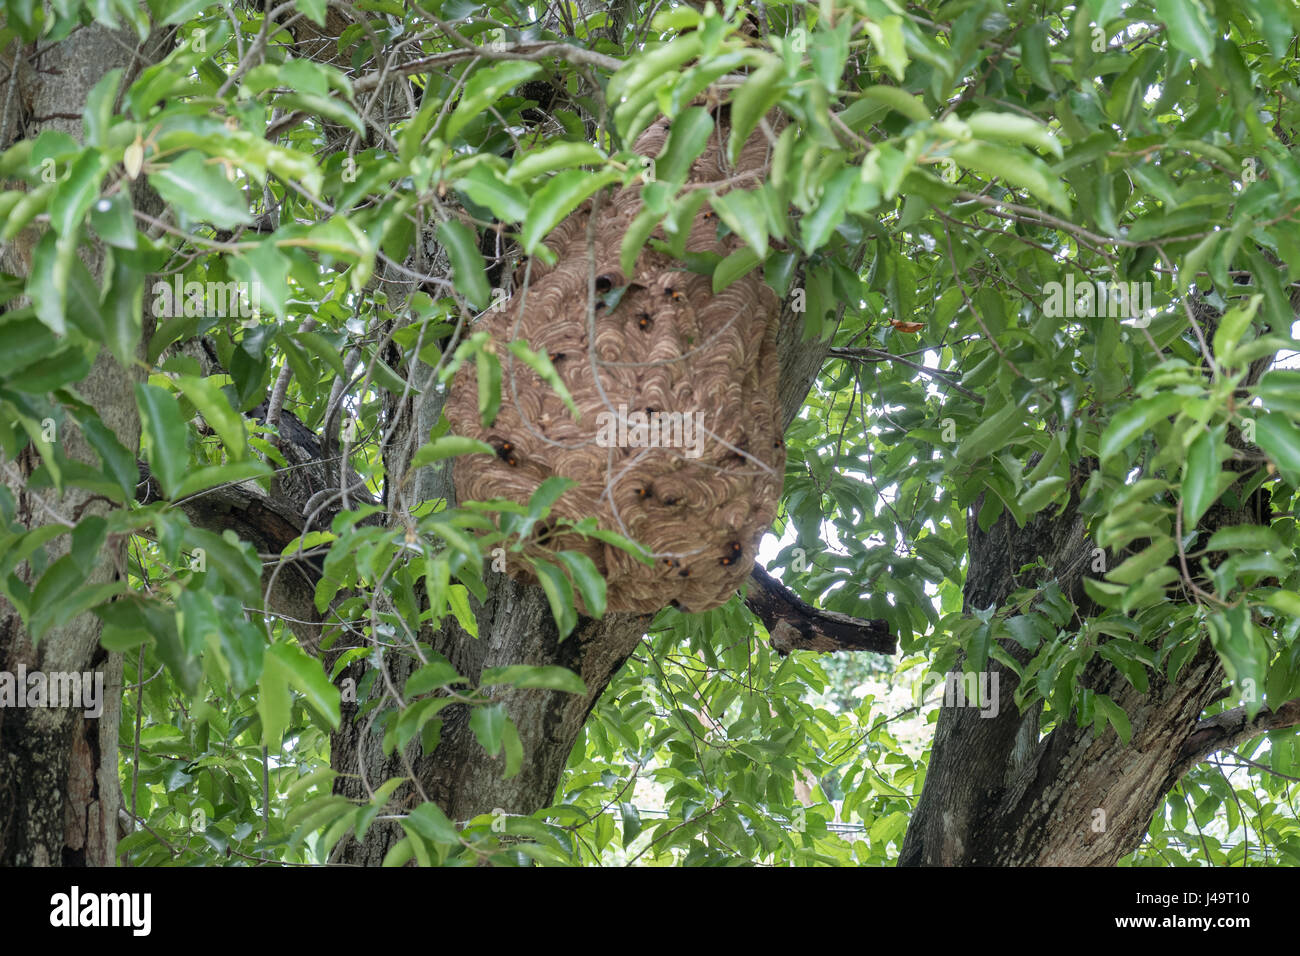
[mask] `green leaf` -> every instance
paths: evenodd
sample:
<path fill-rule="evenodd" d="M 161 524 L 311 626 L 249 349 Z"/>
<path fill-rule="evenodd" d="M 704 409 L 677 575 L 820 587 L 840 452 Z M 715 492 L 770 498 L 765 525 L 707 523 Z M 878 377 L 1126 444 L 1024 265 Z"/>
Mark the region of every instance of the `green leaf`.
<path fill-rule="evenodd" d="M 409 385 L 407 381 L 398 375 L 383 359 L 377 349 L 373 354 L 368 355 L 365 367 L 371 382 L 397 396 L 402 396 L 408 394 L 418 394 L 418 390 Z"/>
<path fill-rule="evenodd" d="M 132 594 L 117 601 L 94 608 L 93 613 L 104 622 L 100 643 L 108 650 L 118 652 L 134 649 L 143 644 L 153 646 L 156 642 L 155 635 L 169 630 L 174 632 L 176 628 L 175 616 L 169 608 L 165 610 Z"/>
<path fill-rule="evenodd" d="M 291 699 L 287 676 L 281 666 L 266 654 L 262 676 L 259 682 L 259 692 L 256 698 L 256 704 L 262 727 L 262 745 L 278 754 L 290 719 Z"/>
<path fill-rule="evenodd" d="M 415 671 L 408 679 L 404 689 L 404 696 L 409 700 L 437 689 L 455 684 L 467 684 L 468 680 L 459 674 L 455 667 L 444 658 L 434 660 Z"/>
<path fill-rule="evenodd" d="M 1186 294 L 1192 282 L 1196 281 L 1197 275 L 1203 268 L 1209 256 L 1220 241 L 1225 235 L 1225 231 L 1211 231 L 1193 247 L 1184 257 L 1177 276 L 1177 290 L 1180 296 Z"/>
<path fill-rule="evenodd" d="M 768 251 L 768 235 L 763 201 L 755 191 L 735 189 L 722 195 L 710 195 L 709 202 L 721 220 L 755 252 L 759 259 L 765 258 Z M 856 170 L 846 171 L 856 176 Z"/>
<path fill-rule="evenodd" d="M 1050 27 L 1046 22 L 1040 21 L 1031 25 L 1020 34 L 1021 62 L 1035 84 L 1054 94 L 1056 89 L 1051 67 L 1051 63 L 1047 39 Z"/>
<path fill-rule="evenodd" d="M 186 637 L 184 643 L 190 647 L 214 646 L 221 657 L 226 675 L 235 691 L 240 694 L 253 686 L 262 674 L 265 643 L 261 630 L 246 619 L 239 599 L 224 595 L 214 595 L 206 591 L 186 589 L 178 597 L 181 627 Z"/>
<path fill-rule="evenodd" d="M 437 716 L 444 708 L 454 703 L 453 697 L 425 697 L 403 710 L 396 722 L 392 723 L 385 733 L 382 748 L 385 754 L 391 754 L 394 750 L 406 748 L 409 743 L 417 734 L 421 734 L 422 742 L 426 747 L 426 753 L 431 752 L 426 742 L 440 739 L 442 722 Z"/>
<path fill-rule="evenodd" d="M 988 111 L 979 111 L 964 119 L 973 135 L 979 139 L 1000 141 L 1023 145 L 1031 145 L 1050 153 L 1059 159 L 1063 156 L 1062 146 L 1047 126 L 1034 119 L 1019 114 Z"/>
<path fill-rule="evenodd" d="M 759 121 L 777 102 L 784 92 L 785 68 L 783 62 L 773 57 L 768 57 L 763 64 L 749 75 L 743 86 L 733 94 L 731 102 L 731 127 L 728 143 L 728 156 L 731 162 L 736 163 L 741 150 Z"/>
<path fill-rule="evenodd" d="M 412 457 L 409 467 L 413 469 L 425 466 L 452 456 L 464 454 L 495 454 L 495 449 L 490 445 L 479 440 L 457 435 L 447 435 L 421 446 Z"/>
<path fill-rule="evenodd" d="M 660 156 L 656 161 L 655 175 L 658 180 L 671 183 L 684 183 L 694 161 L 704 150 L 716 130 L 713 116 L 703 107 L 690 107 L 677 116 L 670 129 L 667 141 Z"/>
<path fill-rule="evenodd" d="M 485 207 L 502 222 L 521 222 L 528 214 L 528 197 L 521 189 L 502 180 L 496 170 L 480 163 L 471 168 L 462 178 L 455 180 L 454 186 L 468 197 L 472 202 Z"/>
<path fill-rule="evenodd" d="M 442 138 L 449 142 L 469 123 L 506 92 L 541 71 L 541 65 L 520 61 L 502 61 L 477 70 L 466 83 L 463 94 L 455 109 L 447 120 L 441 133 Z"/>
<path fill-rule="evenodd" d="M 337 95 L 328 95 L 314 92 L 293 91 L 278 94 L 275 99 L 275 106 L 286 111 L 300 110 L 332 121 L 348 128 L 359 135 L 365 135 L 365 128 L 357 112 L 352 106 Z"/>
<path fill-rule="evenodd" d="M 221 165 L 208 163 L 202 153 L 189 149 L 164 168 L 148 174 L 149 181 L 165 202 L 186 214 L 191 220 L 211 223 L 221 228 L 229 228 L 252 221 L 246 198 L 241 190 L 224 175 Z"/>
<path fill-rule="evenodd" d="M 324 26 L 327 12 L 327 0 L 297 0 L 296 7 L 300 10 L 310 19 L 319 26 Z"/>
<path fill-rule="evenodd" d="M 1203 431 L 1190 446 L 1184 468 L 1182 487 L 1184 528 L 1193 529 L 1219 494 L 1219 476 L 1220 472 L 1218 450 L 1223 431 L 1222 427 Z"/>
<path fill-rule="evenodd" d="M 241 598 L 249 605 L 257 604 L 261 596 L 261 563 L 251 545 L 241 541 L 229 528 L 219 535 L 201 528 L 189 527 L 184 532 L 187 547 L 204 550 L 209 573 L 215 572 L 225 589 Z"/>
<path fill-rule="evenodd" d="M 959 461 L 977 460 L 985 457 L 996 449 L 1004 447 L 1008 434 L 1022 423 L 1023 410 L 1014 403 L 1008 403 L 988 417 L 963 440 L 956 451 L 956 456 Z"/>
<path fill-rule="evenodd" d="M 569 551 L 560 551 L 554 556 L 569 572 L 583 601 L 585 612 L 589 617 L 602 618 L 606 608 L 606 583 L 590 557 L 579 552 Z"/>
<path fill-rule="evenodd" d="M 1170 393 L 1163 393 L 1139 400 L 1125 407 L 1111 419 L 1102 435 L 1099 446 L 1099 456 L 1103 462 L 1119 453 L 1157 422 L 1176 414 L 1186 402 L 1183 396 Z"/>
<path fill-rule="evenodd" d="M 1292 485 L 1300 484 L 1300 432 L 1295 425 L 1280 414 L 1267 413 L 1259 416 L 1256 425 L 1256 437 L 1259 445 Z"/>
<path fill-rule="evenodd" d="M 1255 389 L 1255 393 L 1261 400 L 1266 409 L 1271 412 L 1283 412 L 1295 416 L 1300 416 L 1300 370 L 1286 369 L 1275 369 L 1263 375 Z M 0 336 L 4 332 L 0 328 Z"/>
<path fill-rule="evenodd" d="M 37 316 L 44 325 L 57 335 L 62 336 L 67 332 L 66 304 L 69 275 L 76 252 L 76 242 L 60 242 L 53 231 L 47 231 L 37 244 L 33 253 L 27 288 Z"/>
<path fill-rule="evenodd" d="M 438 240 L 447 250 L 453 269 L 453 280 L 456 288 L 472 306 L 478 309 L 485 308 L 491 299 L 491 292 L 486 275 L 486 266 L 478 247 L 478 237 L 476 231 L 457 220 L 449 220 L 440 224 L 437 229 Z"/>
<path fill-rule="evenodd" d="M 480 349 L 475 355 L 479 414 L 484 428 L 489 428 L 495 420 L 500 406 L 501 396 L 501 368 L 496 356 L 485 349 Z"/>
<path fill-rule="evenodd" d="M 107 72 L 95 85 L 87 96 L 86 103 L 82 113 L 83 128 L 85 132 L 85 143 L 100 148 L 108 147 L 107 136 L 113 121 L 113 108 L 123 71 L 120 67 Z"/>
<path fill-rule="evenodd" d="M 532 563 L 550 605 L 559 633 L 559 639 L 562 640 L 570 634 L 576 625 L 577 621 L 573 591 L 569 582 L 560 569 L 554 565 L 542 560 L 534 560 Z"/>
<path fill-rule="evenodd" d="M 393 845 L 387 852 L 381 863 L 381 867 L 403 867 L 414 855 L 414 839 L 409 835 Z"/>
<path fill-rule="evenodd" d="M 980 673 L 984 671 L 987 663 L 992 642 L 992 628 L 988 622 L 982 622 L 974 630 L 967 646 L 966 673 Z"/>
<path fill-rule="evenodd" d="M 1019 499 L 1019 504 L 1026 514 L 1031 514 L 1040 510 L 1059 497 L 1068 490 L 1069 483 L 1067 477 L 1060 475 L 1050 475 L 1035 483 L 1022 494 Z"/>
<path fill-rule="evenodd" d="M 971 142 L 959 144 L 951 150 L 952 157 L 963 165 L 992 177 L 1000 178 L 1026 189 L 1037 198 L 1069 215 L 1071 206 L 1062 181 L 1041 159 L 1023 150 Z"/>
<path fill-rule="evenodd" d="M 1205 546 L 1207 550 L 1254 550 L 1282 554 L 1288 550 L 1279 537 L 1272 529 L 1263 526 L 1246 524 L 1222 527 L 1215 532 Z"/>
<path fill-rule="evenodd" d="M 518 730 L 513 722 L 507 719 L 503 731 L 503 741 L 505 752 L 506 764 L 503 779 L 510 779 L 517 775 L 522 767 L 524 752 L 522 743 Z"/>
<path fill-rule="evenodd" d="M 472 711 L 470 717 L 470 726 L 480 744 L 489 755 L 494 756 L 501 750 L 504 727 L 507 721 L 504 703 L 476 706 Z"/>
<path fill-rule="evenodd" d="M 1269 655 L 1263 638 L 1256 632 L 1247 607 L 1243 604 L 1210 614 L 1209 621 L 1212 642 L 1229 676 L 1242 694 L 1249 719 L 1253 719 L 1261 707 Z"/>
<path fill-rule="evenodd" d="M 1263 299 L 1263 294 L 1257 294 L 1250 297 L 1246 304 L 1233 307 L 1223 315 L 1213 336 L 1212 347 L 1215 358 L 1223 365 L 1228 365 L 1231 361 L 1232 355 L 1242 337 L 1249 329 Z"/>
<path fill-rule="evenodd" d="M 804 251 L 811 255 L 829 241 L 835 229 L 843 222 L 852 190 L 862 175 L 857 167 L 845 167 L 834 174 L 825 186 L 821 197 L 810 213 L 801 220 L 801 243 Z"/>
<path fill-rule="evenodd" d="M 907 54 L 902 15 L 890 14 L 879 18 L 874 15 L 865 22 L 864 27 L 877 54 L 896 81 L 903 82 L 909 59 Z"/>
<path fill-rule="evenodd" d="M 762 261 L 750 246 L 745 245 L 731 253 L 722 260 L 714 270 L 712 280 L 712 290 L 715 295 L 724 290 L 737 280 L 750 272 L 759 265 Z"/>
<path fill-rule="evenodd" d="M 88 442 L 100 458 L 105 475 L 117 483 L 124 493 L 123 501 L 133 500 L 135 495 L 135 486 L 139 479 L 135 456 L 122 445 L 114 433 L 97 418 L 89 419 L 80 421 L 80 427 Z"/>
<path fill-rule="evenodd" d="M 309 656 L 295 645 L 287 644 L 274 644 L 267 649 L 265 657 L 265 672 L 262 683 L 264 693 L 268 674 L 273 683 L 286 683 L 303 694 L 308 706 L 337 730 L 341 720 L 340 695 L 338 689 L 331 683 L 320 662 Z M 275 736 L 274 743 L 278 745 L 279 736 Z M 267 747 L 273 745 L 264 738 Z"/>
<path fill-rule="evenodd" d="M 1156 16 L 1166 24 L 1173 46 L 1206 65 L 1212 65 L 1218 30 L 1201 0 L 1155 0 Z"/>
<path fill-rule="evenodd" d="M 421 836 L 436 843 L 447 844 L 459 844 L 459 832 L 455 826 L 440 808 L 432 802 L 422 804 L 408 815 L 407 820 L 415 831 Z"/>
<path fill-rule="evenodd" d="M 578 170 L 569 170 L 557 174 L 533 195 L 526 220 L 520 234 L 520 241 L 526 254 L 532 255 L 552 229 L 571 213 L 585 200 L 602 187 L 621 178 L 617 172 L 609 170 L 597 173 Z"/>
<path fill-rule="evenodd" d="M 1263 594 L 1262 599 L 1265 603 L 1284 614 L 1294 618 L 1300 618 L 1300 593 L 1290 590 L 1274 589 Z"/>
<path fill-rule="evenodd" d="M 1116 731 L 1122 744 L 1127 746 L 1132 736 L 1131 722 L 1124 710 L 1107 695 L 1098 693 L 1093 696 L 1093 703 L 1096 711 L 1104 715 Z"/>
<path fill-rule="evenodd" d="M 848 54 L 853 25 L 850 18 L 842 17 L 832 28 L 826 21 L 820 21 L 812 39 L 810 53 L 814 73 L 827 92 L 833 95 L 838 91 Z M 901 29 L 898 34 L 901 50 Z"/>
<path fill-rule="evenodd" d="M 624 848 L 628 848 L 642 831 L 643 827 L 638 808 L 634 804 L 627 802 L 620 802 L 620 814 L 623 828 L 622 841 Z"/>
<path fill-rule="evenodd" d="M 650 119 L 642 115 L 666 79 L 676 79 L 678 69 L 682 64 L 699 55 L 702 45 L 700 32 L 692 32 L 639 54 L 630 60 L 610 78 L 606 93 L 606 103 L 615 104 L 616 129 L 621 137 L 630 142 Z"/>
<path fill-rule="evenodd" d="M 50 202 L 49 210 L 51 226 L 59 236 L 74 235 L 80 227 L 87 212 L 99 193 L 99 184 L 108 164 L 102 153 L 94 149 L 85 151 L 71 167 L 67 179 L 60 183 Z"/>
<path fill-rule="evenodd" d="M 142 333 L 144 277 L 139 270 L 121 258 L 115 258 L 110 284 L 106 290 L 101 310 L 105 321 L 105 341 L 115 358 L 125 367 L 133 363 Z"/>
<path fill-rule="evenodd" d="M 636 262 L 641 251 L 652 232 L 663 218 L 663 214 L 644 208 L 632 221 L 623 236 L 620 253 L 620 267 L 625 275 L 634 275 L 636 270 Z"/>
<path fill-rule="evenodd" d="M 603 165 L 607 158 L 589 143 L 564 141 L 517 157 L 505 176 L 506 184 L 516 184 L 526 182 L 547 172 L 582 165 Z"/>
<path fill-rule="evenodd" d="M 346 379 L 350 377 L 341 358 L 339 347 L 317 332 L 300 330 L 293 333 L 293 339 L 320 360 L 340 377 Z"/>
<path fill-rule="evenodd" d="M 270 309 L 278 318 L 285 319 L 288 301 L 288 287 L 286 279 L 291 267 L 289 259 L 276 248 L 273 240 L 267 238 L 252 250 L 230 257 L 228 261 L 231 273 L 239 280 L 248 284 L 252 299 L 252 305 L 260 309 Z"/>
<path fill-rule="evenodd" d="M 538 374 L 546 384 L 554 390 L 569 410 L 575 421 L 579 419 L 580 413 L 570 393 L 559 374 L 546 354 L 533 351 L 523 339 L 509 342 L 508 347 L 512 355 Z"/>
<path fill-rule="evenodd" d="M 146 440 L 145 451 L 151 472 L 158 480 L 165 494 L 172 498 L 180 486 L 189 467 L 188 430 L 181 417 L 179 404 L 173 394 L 157 386 L 146 384 L 135 384 L 135 394 Z"/>
<path fill-rule="evenodd" d="M 178 501 L 205 490 L 221 485 L 241 482 L 258 478 L 268 477 L 273 474 L 272 468 L 265 462 L 258 460 L 250 460 L 201 467 L 186 474 L 174 491 L 173 497 Z"/>
<path fill-rule="evenodd" d="M 182 375 L 173 377 L 175 384 L 200 412 L 207 423 L 221 439 L 228 455 L 234 461 L 242 460 L 249 455 L 246 429 L 243 416 L 232 407 L 223 390 L 214 379 Z"/>
<path fill-rule="evenodd" d="M 162 25 L 173 25 L 183 23 L 192 18 L 209 5 L 210 0 L 177 0 L 177 2 L 161 4 L 162 10 L 167 11 L 165 17 L 162 21 Z"/>
<path fill-rule="evenodd" d="M 544 480 L 530 497 L 527 513 L 529 517 L 536 519 L 544 517 L 550 507 L 570 488 L 577 483 L 573 480 L 560 475 L 552 475 Z"/>
<path fill-rule="evenodd" d="M 461 627 L 472 637 L 477 638 L 478 634 L 477 622 L 468 601 L 468 591 L 464 585 L 453 584 L 448 587 L 447 595 L 448 603 Z"/>
<path fill-rule="evenodd" d="M 11 317 L 0 325 L 0 377 L 7 378 L 19 371 L 54 353 L 59 348 L 59 341 L 50 329 L 35 319 L 19 319 Z"/>
<path fill-rule="evenodd" d="M 1147 578 L 1152 572 L 1166 564 L 1176 551 L 1176 544 L 1172 539 L 1162 538 L 1151 543 L 1148 547 L 1124 560 L 1120 565 L 1106 573 L 1107 579 L 1122 584 L 1134 584 Z"/>
<path fill-rule="evenodd" d="M 931 114 L 922 99 L 896 87 L 888 86 L 872 86 L 863 91 L 862 95 L 865 99 L 883 104 L 915 122 L 923 122 L 931 119 Z"/>
<path fill-rule="evenodd" d="M 480 681 L 480 687 L 484 688 L 500 684 L 507 684 L 522 689 L 552 689 L 583 696 L 589 692 L 581 677 L 565 667 L 549 665 L 545 666 L 531 665 L 510 665 L 512 666 L 484 668 Z"/>

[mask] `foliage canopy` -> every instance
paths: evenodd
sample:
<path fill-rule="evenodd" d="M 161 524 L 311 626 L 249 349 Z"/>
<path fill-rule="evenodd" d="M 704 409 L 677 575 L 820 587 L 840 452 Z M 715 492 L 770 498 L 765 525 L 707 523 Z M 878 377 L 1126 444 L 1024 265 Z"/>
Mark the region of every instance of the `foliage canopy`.
<path fill-rule="evenodd" d="M 0 45 L 62 43 L 82 22 L 175 28 L 167 56 L 142 70 L 106 74 L 83 108 L 80 138 L 50 127 L 0 155 L 5 241 L 25 249 L 26 272 L 0 276 L 0 451 L 7 471 L 26 461 L 25 488 L 89 490 L 112 506 L 80 518 L 55 510 L 23 525 L 14 488 L 0 488 L 0 590 L 35 640 L 86 612 L 103 621 L 102 647 L 126 655 L 120 770 L 125 804 L 141 825 L 118 844 L 132 864 L 323 860 L 344 836 L 396 818 L 405 832 L 386 862 L 888 863 L 895 860 L 926 773 L 928 749 L 895 733 L 906 707 L 851 688 L 1003 663 L 1020 678 L 1001 706 L 1040 707 L 1040 735 L 1069 720 L 1128 740 L 1133 715 L 1080 678 L 1099 655 L 1142 692 L 1155 672 L 1170 678 L 1209 640 L 1228 677 L 1217 711 L 1243 704 L 1249 718 L 1300 696 L 1300 580 L 1294 498 L 1300 483 L 1300 371 L 1268 363 L 1290 353 L 1300 271 L 1297 7 L 1292 0 L 790 3 L 560 5 L 560 17 L 521 2 L 352 3 L 296 2 L 296 16 L 198 1 L 10 3 Z M 507 777 L 531 759 L 494 686 L 584 689 L 575 673 L 519 661 L 471 680 L 414 637 L 419 628 L 454 619 L 470 636 L 495 547 L 517 552 L 560 489 L 544 488 L 526 507 L 412 500 L 391 476 L 487 450 L 434 425 L 416 448 L 392 449 L 393 410 L 467 361 L 498 383 L 505 352 L 467 327 L 496 298 L 519 254 L 546 256 L 542 238 L 598 189 L 644 178 L 646 211 L 627 234 L 628 257 L 661 226 L 665 245 L 705 201 L 747 247 L 722 261 L 694 262 L 721 286 L 754 268 L 803 315 L 805 347 L 831 350 L 787 438 L 788 465 L 771 566 L 807 601 L 860 618 L 884 618 L 900 639 L 901 661 L 776 655 L 740 599 L 705 615 L 663 610 L 592 712 L 551 806 L 532 815 L 451 820 L 431 801 L 405 812 L 387 804 L 401 780 L 375 781 L 363 806 L 332 792 L 328 736 L 350 691 L 387 748 L 437 748 L 444 707 L 467 703 L 477 739 Z M 267 571 L 280 560 L 232 532 L 195 525 L 183 504 L 242 481 L 273 495 L 289 463 L 261 412 L 279 382 L 287 410 L 327 439 L 366 484 L 286 550 L 319 562 L 316 608 L 327 615 L 330 673 L 267 605 Z M 1157 809 L 1132 865 L 1300 863 L 1297 732 L 1261 734 L 1187 773 Z M 1091 541 L 1085 604 L 1058 586 L 1059 568 L 1007 569 L 1024 583 L 1000 607 L 963 607 L 969 511 L 980 529 L 1045 513 L 1083 515 Z M 732 150 L 776 107 L 793 121 L 774 137 L 770 177 L 722 196 L 684 188 L 684 175 L 716 130 L 700 94 L 728 99 Z M 107 360 L 130 374 L 155 498 L 141 499 L 136 455 L 78 386 Z M 604 582 L 576 559 L 540 572 L 562 640 L 576 625 L 574 590 L 587 608 L 603 607 Z M 108 545 L 127 541 L 128 574 L 93 588 L 82 583 Z M 672 134 L 650 172 L 627 145 L 662 115 Z M 384 660 L 414 653 L 421 664 L 403 689 L 385 685 Z M 256 315 L 212 299 L 210 289 L 256 290 Z M 1256 519 L 1196 532 L 1218 510 L 1250 507 Z M 372 664 L 355 689 L 334 680 L 359 659 Z M 68 430 L 81 433 L 94 456 L 70 452 Z"/>

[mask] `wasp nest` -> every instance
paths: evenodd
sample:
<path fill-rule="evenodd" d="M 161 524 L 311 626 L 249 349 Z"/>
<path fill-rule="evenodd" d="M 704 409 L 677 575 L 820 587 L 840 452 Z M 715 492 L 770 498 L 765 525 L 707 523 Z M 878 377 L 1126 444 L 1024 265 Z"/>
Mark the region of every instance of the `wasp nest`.
<path fill-rule="evenodd" d="M 618 267 L 623 237 L 642 206 L 640 184 L 594 198 L 565 219 L 545 241 L 558 257 L 553 267 L 536 260 L 518 270 L 514 295 L 503 309 L 483 315 L 473 329 L 490 331 L 502 366 L 502 401 L 497 419 L 486 429 L 479 419 L 475 364 L 466 362 L 453 381 L 445 409 L 454 432 L 489 442 L 499 453 L 459 457 L 453 471 L 459 500 L 506 498 L 525 504 L 544 480 L 557 474 L 577 481 L 552 507 L 552 519 L 596 517 L 600 526 L 639 541 L 655 558 L 650 567 L 619 548 L 548 525 L 528 544 L 535 554 L 564 549 L 586 553 L 606 578 L 608 610 L 650 613 L 670 604 L 695 613 L 724 604 L 746 578 L 777 507 L 786 462 L 777 394 L 779 371 L 776 341 L 780 302 L 755 269 L 715 296 L 709 276 L 685 270 L 681 262 L 645 246 L 630 276 Z M 733 167 L 724 160 L 725 128 L 720 124 L 711 144 L 692 166 L 689 183 L 697 186 L 726 180 L 740 188 L 758 186 L 769 159 L 769 140 L 757 130 Z M 739 238 L 724 231 L 706 202 L 695 215 L 686 245 L 688 252 L 727 255 L 743 246 Z M 555 391 L 507 351 L 505 343 L 520 339 L 548 355 L 581 414 L 576 421 Z M 666 121 L 642 133 L 633 148 L 643 156 L 658 155 L 668 134 Z M 528 578 L 527 562 L 510 561 L 508 572 Z"/>

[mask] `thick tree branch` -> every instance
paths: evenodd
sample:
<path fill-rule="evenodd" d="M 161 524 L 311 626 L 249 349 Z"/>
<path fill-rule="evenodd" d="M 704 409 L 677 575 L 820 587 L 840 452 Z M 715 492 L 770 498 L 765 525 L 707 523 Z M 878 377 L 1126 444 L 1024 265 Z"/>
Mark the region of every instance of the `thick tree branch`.
<path fill-rule="evenodd" d="M 870 651 L 889 654 L 896 653 L 896 638 L 889 633 L 887 621 L 858 619 L 841 613 L 816 608 L 801 599 L 770 574 L 760 565 L 756 564 L 750 578 L 751 586 L 745 603 L 763 622 L 771 634 L 773 646 L 784 655 L 791 650 L 811 650 L 824 653 L 835 651 Z"/>
<path fill-rule="evenodd" d="M 1180 765 L 1184 771 L 1215 752 L 1233 747 L 1269 731 L 1300 725 L 1300 697 L 1283 703 L 1275 710 L 1263 706 L 1253 720 L 1248 719 L 1245 707 L 1237 707 L 1199 721 L 1194 731 L 1180 747 Z"/>

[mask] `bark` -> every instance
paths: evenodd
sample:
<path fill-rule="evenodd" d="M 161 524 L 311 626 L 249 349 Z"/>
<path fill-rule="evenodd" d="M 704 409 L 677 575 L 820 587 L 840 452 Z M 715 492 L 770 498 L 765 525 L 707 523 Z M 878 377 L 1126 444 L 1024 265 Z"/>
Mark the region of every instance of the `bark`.
<path fill-rule="evenodd" d="M 15 608 L 0 597 L 0 671 L 87 672 L 103 673 L 103 711 L 99 717 L 85 717 L 82 708 L 0 708 L 0 865 L 113 865 L 115 858 L 120 790 L 118 778 L 118 734 L 122 687 L 122 659 L 99 647 L 100 622 L 87 613 L 49 631 L 35 645 Z M 5 54 L 6 79 L 0 85 L 0 102 L 6 103 L 3 127 L 10 143 L 53 128 L 80 139 L 82 110 L 89 90 L 111 69 L 125 67 L 123 86 L 131 83 L 157 41 L 139 46 L 130 30 L 110 37 L 107 29 L 91 24 L 35 54 L 31 48 L 10 47 Z M 1 461 L 3 484 L 14 497 L 18 525 L 30 529 L 58 520 L 72 521 L 109 511 L 109 503 L 80 488 L 70 488 L 61 496 L 28 483 L 40 460 L 30 447 L 15 461 Z M 104 349 L 77 390 L 128 449 L 138 446 L 140 426 L 132 389 L 135 378 Z M 86 571 L 86 587 L 102 584 L 125 575 L 125 541 L 109 541 Z M 21 276 L 29 273 L 32 251 L 42 231 L 28 226 L 0 256 L 0 270 Z M 98 459 L 71 420 L 62 425 L 56 439 L 69 459 L 97 466 Z M 46 546 L 51 563 L 68 552 L 66 534 Z M 84 256 L 92 274 L 99 274 L 102 257 L 92 248 Z M 30 587 L 35 581 L 26 563 L 15 574 Z M 17 67 L 9 70 L 15 50 L 19 53 Z"/>
<path fill-rule="evenodd" d="M 811 650 L 823 653 L 839 650 L 852 651 L 872 651 L 889 654 L 896 652 L 896 639 L 888 632 L 888 622 L 880 619 L 865 621 L 836 612 L 823 610 L 812 607 L 785 588 L 760 565 L 755 565 L 750 577 L 750 586 L 746 599 L 747 606 L 762 620 L 772 637 L 773 646 L 784 656 L 792 650 Z"/>

